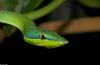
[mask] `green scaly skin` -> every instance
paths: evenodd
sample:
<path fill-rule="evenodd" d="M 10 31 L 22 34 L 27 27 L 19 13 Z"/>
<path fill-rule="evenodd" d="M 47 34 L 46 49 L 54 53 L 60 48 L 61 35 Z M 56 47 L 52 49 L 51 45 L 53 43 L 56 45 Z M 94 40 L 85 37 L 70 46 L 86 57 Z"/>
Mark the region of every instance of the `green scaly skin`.
<path fill-rule="evenodd" d="M 32 20 L 39 18 L 47 14 L 46 10 L 45 12 L 42 11 L 44 10 L 49 6 L 51 5 L 50 3 L 48 6 L 43 8 L 37 11 L 39 13 L 40 12 L 40 16 L 38 13 L 36 17 L 34 16 L 37 14 L 35 13 L 34 12 L 35 15 L 32 15 L 34 13 L 33 12 L 31 12 L 32 14 L 26 14 L 25 15 L 9 11 L 2 11 L 4 10 L 0 11 L 0 22 L 3 23 L 11 25 L 17 28 L 22 32 L 24 40 L 28 43 L 32 45 L 41 46 L 47 48 L 54 48 L 62 46 L 68 43 L 69 42 L 62 37 L 56 33 L 55 32 L 51 32 L 51 31 L 38 28 L 37 28 L 35 24 Z M 56 2 L 57 2 L 57 0 L 55 0 L 53 2 L 53 4 L 56 4 L 54 2 Z M 60 2 L 63 1 L 65 0 L 59 0 L 58 4 L 59 6 L 59 1 Z M 42 12 L 45 14 L 41 14 Z M 30 18 L 30 15 L 32 16 Z M 33 17 L 35 17 L 36 18 L 32 18 Z M 41 37 L 44 36 L 44 38 Z M 50 11 L 48 13 L 51 11 L 47 10 L 48 11 Z"/>

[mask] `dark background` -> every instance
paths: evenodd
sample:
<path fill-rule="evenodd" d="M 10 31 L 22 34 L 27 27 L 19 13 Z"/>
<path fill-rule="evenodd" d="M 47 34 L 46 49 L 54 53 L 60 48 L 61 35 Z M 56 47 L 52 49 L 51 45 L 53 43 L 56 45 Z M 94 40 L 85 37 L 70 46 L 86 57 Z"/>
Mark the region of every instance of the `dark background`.
<path fill-rule="evenodd" d="M 72 63 L 75 63 L 75 64 L 96 64 L 99 63 L 99 60 L 98 59 L 99 59 L 99 51 L 100 51 L 99 49 L 99 43 L 100 43 L 100 32 L 83 33 L 83 34 L 71 34 L 71 35 L 66 34 L 66 35 L 61 35 L 64 36 L 66 39 L 69 40 L 70 43 L 64 46 L 61 47 L 59 48 L 55 48 L 55 49 L 46 49 L 41 47 L 37 47 L 37 46 L 32 46 L 24 42 L 24 40 L 22 39 L 22 36 L 20 31 L 17 31 L 14 35 L 12 35 L 12 37 L 10 37 L 9 39 L 8 38 L 7 39 L 5 39 L 4 43 L 2 44 L 0 48 L 2 48 L 2 49 L 7 49 L 10 48 L 11 49 L 13 48 L 14 51 L 11 51 L 11 54 L 10 53 L 7 53 L 7 55 L 6 56 L 9 57 L 10 59 L 12 59 L 11 62 L 28 62 L 31 63 L 32 62 L 32 63 L 35 63 L 36 62 L 36 63 L 40 63 L 41 64 L 43 63 L 45 64 L 45 63 L 49 63 L 50 65 L 51 63 L 58 63 L 58 64 L 62 64 L 65 63 L 65 64 L 69 64 L 69 63 L 72 64 Z M 100 8 L 91 8 L 84 5 L 80 4 L 78 2 L 76 2 L 76 5 L 80 6 L 84 11 L 87 14 L 87 16 L 100 16 Z M 38 23 L 35 24 L 39 24 L 42 23 L 43 21 L 46 21 L 49 18 L 50 14 L 42 18 L 41 18 L 39 20 L 37 20 Z M 42 6 L 46 5 L 47 3 L 49 3 L 49 1 L 45 0 L 45 2 L 42 4 Z M 4 59 L 4 60 L 6 60 L 6 61 L 10 61 L 9 59 Z M 11 57 L 11 55 L 14 55 L 14 56 L 12 56 L 12 58 L 10 58 Z M 56 15 L 55 17 L 59 15 Z M 13 60 L 13 59 L 16 59 L 16 60 Z M 74 5 L 75 6 L 75 4 Z M 17 54 L 15 55 L 15 54 Z M 31 58 L 31 59 L 30 59 Z M 3 59 L 2 59 L 3 60 Z M 18 59 L 18 60 L 17 59 Z M 17 60 L 17 61 L 16 61 Z"/>

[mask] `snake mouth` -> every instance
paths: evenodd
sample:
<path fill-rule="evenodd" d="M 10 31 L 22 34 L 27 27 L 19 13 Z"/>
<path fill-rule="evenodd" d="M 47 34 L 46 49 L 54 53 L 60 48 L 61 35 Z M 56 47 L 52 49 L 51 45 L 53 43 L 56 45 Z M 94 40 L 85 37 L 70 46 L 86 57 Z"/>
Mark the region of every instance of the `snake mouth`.
<path fill-rule="evenodd" d="M 30 39 L 26 37 L 24 37 L 24 40 L 28 43 L 32 45 L 38 46 L 46 48 L 55 48 L 60 47 L 65 45 L 67 43 L 57 41 L 45 39 Z"/>

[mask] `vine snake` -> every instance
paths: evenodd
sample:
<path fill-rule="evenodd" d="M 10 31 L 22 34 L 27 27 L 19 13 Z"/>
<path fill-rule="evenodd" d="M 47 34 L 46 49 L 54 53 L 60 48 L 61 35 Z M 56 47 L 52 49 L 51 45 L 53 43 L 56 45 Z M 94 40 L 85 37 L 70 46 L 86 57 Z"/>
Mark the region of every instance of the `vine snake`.
<path fill-rule="evenodd" d="M 41 46 L 41 47 L 50 48 L 54 48 L 62 46 L 68 43 L 68 41 L 55 32 L 54 32 L 47 30 L 38 28 L 33 21 L 34 20 L 39 18 L 47 14 L 52 10 L 55 9 L 56 6 L 59 6 L 57 5 L 62 4 L 60 3 L 65 1 L 63 0 L 54 0 L 54 1 L 45 7 L 40 9 L 36 11 L 25 14 L 22 14 L 10 11 L 1 10 L 0 13 L 0 23 L 2 23 L 10 25 L 15 27 L 21 31 L 23 35 L 23 39 L 28 43 L 32 45 Z M 54 8 L 49 6 L 54 6 L 55 6 Z M 49 7 L 51 7 L 49 8 L 50 10 L 48 10 L 48 6 Z"/>

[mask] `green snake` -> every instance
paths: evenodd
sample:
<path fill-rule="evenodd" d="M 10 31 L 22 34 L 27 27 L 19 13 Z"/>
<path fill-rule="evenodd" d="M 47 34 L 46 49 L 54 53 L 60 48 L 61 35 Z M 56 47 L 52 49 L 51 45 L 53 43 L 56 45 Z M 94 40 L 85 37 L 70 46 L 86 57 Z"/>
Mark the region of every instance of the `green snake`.
<path fill-rule="evenodd" d="M 50 6 L 58 6 L 60 4 L 62 4 L 60 3 L 65 1 L 63 0 L 55 0 L 51 3 L 53 4 L 50 4 L 47 6 L 43 8 L 42 8 L 39 10 L 32 12 L 24 14 L 16 13 L 17 12 L 7 11 L 1 10 L 0 13 L 0 22 L 6 24 L 10 25 L 15 27 L 21 31 L 23 35 L 23 39 L 28 43 L 32 45 L 41 46 L 41 47 L 50 48 L 54 48 L 62 46 L 68 43 L 68 41 L 55 32 L 50 31 L 48 30 L 42 29 L 37 27 L 33 21 L 34 20 L 39 18 L 42 17 L 42 16 L 47 14 L 47 11 L 50 12 L 52 11 L 49 11 L 55 9 L 51 7 L 51 9 Z M 49 8 L 50 10 L 48 10 L 48 6 Z M 58 4 L 57 3 L 58 1 Z"/>

